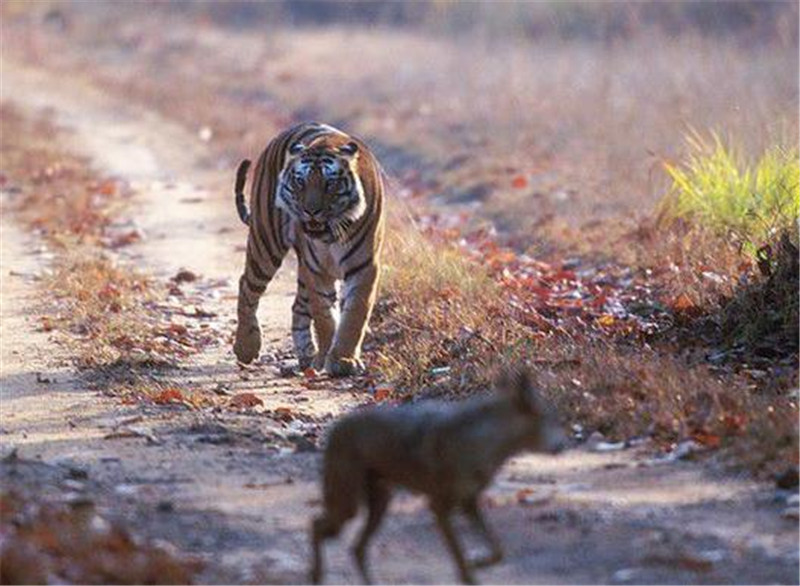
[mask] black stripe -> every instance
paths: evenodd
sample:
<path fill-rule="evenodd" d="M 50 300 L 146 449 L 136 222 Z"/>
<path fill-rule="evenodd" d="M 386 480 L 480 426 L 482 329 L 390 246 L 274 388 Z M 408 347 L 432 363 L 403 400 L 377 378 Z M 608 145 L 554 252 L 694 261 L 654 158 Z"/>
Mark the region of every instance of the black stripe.
<path fill-rule="evenodd" d="M 311 258 L 316 264 L 317 266 L 321 266 L 321 264 L 311 243 L 307 241 L 306 243 L 306 247 Z"/>
<path fill-rule="evenodd" d="M 336 292 L 335 291 L 331 292 L 323 292 L 315 289 L 315 293 L 320 296 L 330 301 L 335 301 L 337 296 Z"/>
<path fill-rule="evenodd" d="M 359 248 L 364 242 L 368 235 L 370 231 L 367 227 L 363 232 L 357 242 L 345 253 L 340 260 L 340 263 L 343 263 L 349 259 Z"/>
<path fill-rule="evenodd" d="M 304 265 L 316 276 L 322 275 L 321 264 L 318 259 L 311 245 L 307 241 L 306 246 L 307 251 L 308 249 L 309 256 L 304 259 L 305 260 Z M 317 267 L 312 266 L 311 259 L 316 263 Z"/>
<path fill-rule="evenodd" d="M 348 270 L 344 275 L 344 280 L 345 282 L 369 266 L 373 264 L 373 258 L 371 257 L 365 261 L 361 264 Z"/>
<path fill-rule="evenodd" d="M 268 235 L 265 230 L 264 222 L 258 222 L 258 236 L 262 243 L 274 267 L 279 267 L 282 263 L 282 259 L 274 251 Z"/>
<path fill-rule="evenodd" d="M 237 211 L 242 222 L 246 224 L 249 224 L 250 215 L 245 202 L 244 188 L 245 188 L 247 173 L 251 164 L 250 160 L 245 159 L 240 164 L 236 173 L 235 192 L 235 200 Z"/>
<path fill-rule="evenodd" d="M 271 280 L 271 276 L 267 275 L 263 270 L 259 261 L 258 256 L 253 253 L 258 251 L 253 251 L 251 246 L 248 246 L 249 250 L 249 259 L 248 265 L 251 269 L 258 280 L 267 282 Z"/>
<path fill-rule="evenodd" d="M 319 277 L 323 276 L 323 273 L 319 270 L 316 269 L 307 262 L 303 263 L 309 271 L 314 275 Z"/>
<path fill-rule="evenodd" d="M 297 310 L 293 308 L 293 313 L 296 315 L 304 317 L 311 319 L 312 316 L 308 312 Z"/>
<path fill-rule="evenodd" d="M 303 327 L 292 327 L 291 330 L 293 332 L 304 332 L 309 331 L 309 327 L 307 326 Z"/>
<path fill-rule="evenodd" d="M 265 231 L 265 227 L 261 212 L 261 202 L 260 202 L 263 185 L 263 180 L 267 173 L 268 162 L 267 150 L 262 154 L 261 169 L 256 185 L 256 198 L 254 202 L 252 213 L 258 239 L 262 245 L 270 259 L 273 265 L 276 269 L 280 267 L 282 263 L 282 258 L 274 252 L 270 243 L 268 235 Z"/>
<path fill-rule="evenodd" d="M 257 294 L 263 294 L 266 289 L 266 285 L 257 285 L 252 283 L 245 272 L 244 279 L 246 284 L 249 290 Z"/>
<path fill-rule="evenodd" d="M 278 232 L 278 237 L 279 243 L 283 250 L 288 250 L 288 247 L 285 241 L 283 232 L 285 228 L 289 221 L 284 221 L 284 219 L 282 211 L 276 207 L 275 210 L 279 218 L 280 228 Z"/>

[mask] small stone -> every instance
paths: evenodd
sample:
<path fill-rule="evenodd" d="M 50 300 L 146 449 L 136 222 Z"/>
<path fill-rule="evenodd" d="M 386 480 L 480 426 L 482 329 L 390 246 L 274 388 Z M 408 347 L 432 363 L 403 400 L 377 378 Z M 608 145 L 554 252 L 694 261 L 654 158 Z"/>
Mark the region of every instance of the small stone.
<path fill-rule="evenodd" d="M 163 500 L 156 505 L 156 509 L 158 512 L 167 513 L 174 511 L 174 505 L 171 501 Z"/>
<path fill-rule="evenodd" d="M 777 476 L 775 480 L 777 487 L 786 490 L 796 489 L 800 483 L 800 474 L 797 467 L 791 466 L 782 473 Z"/>
<path fill-rule="evenodd" d="M 67 472 L 68 476 L 72 479 L 77 480 L 86 480 L 88 477 L 88 471 L 84 468 L 76 466 L 69 466 Z"/>
<path fill-rule="evenodd" d="M 611 582 L 614 583 L 628 583 L 632 581 L 638 572 L 637 568 L 624 568 L 619 570 L 618 570 L 612 575 Z"/>
<path fill-rule="evenodd" d="M 80 481 L 72 479 L 67 479 L 62 482 L 63 486 L 68 489 L 74 491 L 81 491 L 85 489 L 85 484 Z"/>
<path fill-rule="evenodd" d="M 71 507 L 75 509 L 82 509 L 92 507 L 94 506 L 94 502 L 92 498 L 82 492 L 68 492 L 63 495 L 63 501 Z"/>
<path fill-rule="evenodd" d="M 188 282 L 192 282 L 197 279 L 197 275 L 193 272 L 189 270 L 185 269 L 180 269 L 177 273 L 172 279 L 177 283 Z"/>
<path fill-rule="evenodd" d="M 693 455 L 702 450 L 702 446 L 698 443 L 692 440 L 680 442 L 670 454 L 670 459 L 675 460 L 681 460 L 690 459 Z"/>
<path fill-rule="evenodd" d="M 296 452 L 300 453 L 309 452 L 313 452 L 317 450 L 315 443 L 303 436 L 298 434 L 291 434 L 287 436 L 287 440 L 293 444 L 296 448 Z"/>

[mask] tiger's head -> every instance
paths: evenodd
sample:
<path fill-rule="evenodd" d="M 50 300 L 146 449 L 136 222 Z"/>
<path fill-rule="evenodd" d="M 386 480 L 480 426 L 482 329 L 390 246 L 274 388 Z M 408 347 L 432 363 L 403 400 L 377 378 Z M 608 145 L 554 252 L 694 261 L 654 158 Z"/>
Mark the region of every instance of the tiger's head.
<path fill-rule="evenodd" d="M 338 145 L 326 144 L 306 146 L 301 141 L 290 146 L 282 169 L 279 175 L 276 198 L 277 206 L 289 213 L 301 226 L 305 234 L 326 243 L 343 240 L 349 227 L 365 213 L 367 204 L 356 166 L 359 153 L 359 145 L 353 141 Z"/>

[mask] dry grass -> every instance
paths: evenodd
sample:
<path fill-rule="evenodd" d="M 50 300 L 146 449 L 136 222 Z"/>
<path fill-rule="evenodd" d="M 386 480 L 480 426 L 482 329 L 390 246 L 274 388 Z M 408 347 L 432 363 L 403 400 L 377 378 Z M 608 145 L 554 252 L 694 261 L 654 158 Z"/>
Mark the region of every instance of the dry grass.
<path fill-rule="evenodd" d="M 69 334 L 68 339 L 76 345 L 76 363 L 82 367 L 102 367 L 121 361 L 133 363 L 164 360 L 170 354 L 166 346 L 156 338 L 160 316 L 148 306 L 156 297 L 156 291 L 148 279 L 130 268 L 121 266 L 108 249 L 121 245 L 130 235 L 115 235 L 108 231 L 111 215 L 123 205 L 126 192 L 114 182 L 101 179 L 90 168 L 86 160 L 70 154 L 60 145 L 61 135 L 47 119 L 27 120 L 10 107 L 3 107 L 0 115 L 3 125 L 2 166 L 6 181 L 15 195 L 10 205 L 28 227 L 40 233 L 49 247 L 56 253 L 50 271 L 39 281 L 42 300 L 41 326 L 45 331 L 56 330 Z"/>
<path fill-rule="evenodd" d="M 487 316 L 503 316 L 502 302 L 498 288 L 481 266 L 466 260 L 459 249 L 442 241 L 434 242 L 409 220 L 401 221 L 396 216 L 390 224 L 387 248 L 384 258 L 383 296 L 376 312 L 376 328 L 383 343 L 375 354 L 376 366 L 396 387 L 410 393 L 425 387 L 435 377 L 430 374 L 435 368 L 451 366 L 454 359 L 461 358 L 474 341 L 481 339 L 481 330 L 487 326 Z M 486 369 L 486 364 L 474 363 L 476 370 Z M 476 382 L 475 372 L 469 375 L 472 382 Z M 464 388 L 471 386 L 465 379 Z M 484 380 L 479 374 L 476 381 Z"/>
<path fill-rule="evenodd" d="M 407 227 L 399 230 L 387 254 L 388 270 L 369 345 L 369 354 L 397 397 L 468 394 L 488 387 L 497 368 L 506 363 L 527 363 L 533 368 L 540 385 L 572 423 L 580 424 L 587 432 L 596 430 L 616 440 L 648 436 L 666 448 L 689 438 L 710 449 L 724 448 L 723 454 L 766 477 L 797 463 L 798 398 L 782 390 L 792 384 L 792 375 L 767 387 L 759 380 L 693 362 L 671 352 L 574 329 L 550 333 L 520 322 L 501 291 L 483 267 L 467 260 L 441 242 L 433 245 L 428 238 Z"/>
<path fill-rule="evenodd" d="M 237 41 L 255 60 L 241 65 L 239 78 L 270 91 L 296 108 L 337 121 L 379 143 L 421 154 L 432 167 L 425 178 L 436 193 L 451 201 L 478 201 L 483 215 L 526 247 L 560 235 L 541 223 L 551 217 L 575 226 L 602 218 L 646 213 L 668 186 L 659 161 L 679 157 L 684 153 L 683 131 L 689 127 L 726 129 L 734 136 L 746 137 L 745 153 L 759 152 L 776 141 L 791 143 L 797 140 L 797 78 L 787 73 L 797 70 L 797 47 L 772 45 L 751 49 L 731 40 L 708 39 L 690 35 L 674 40 L 661 36 L 640 37 L 610 45 L 575 42 L 506 43 L 472 38 L 446 41 L 404 31 L 325 30 L 277 32 L 269 45 L 252 38 Z M 370 55 L 354 69 L 347 59 L 328 60 L 325 55 Z M 395 66 L 396 55 L 403 54 L 402 66 Z M 518 176 L 526 182 L 513 186 Z"/>
<path fill-rule="evenodd" d="M 97 251 L 73 248 L 58 258 L 53 272 L 42 281 L 42 286 L 50 295 L 48 306 L 53 309 L 42 321 L 45 329 L 58 329 L 70 333 L 78 346 L 76 356 L 77 364 L 82 367 L 98 367 L 122 361 L 133 364 L 167 358 L 165 348 L 156 348 L 153 324 L 158 321 L 157 315 L 146 306 L 155 298 L 147 279 L 131 270 L 120 267 Z"/>
<path fill-rule="evenodd" d="M 751 45 L 733 37 L 713 38 L 694 32 L 671 38 L 651 31 L 604 43 L 548 38 L 513 42 L 468 33 L 455 40 L 409 30 L 338 27 L 303 29 L 275 26 L 270 32 L 221 30 L 194 12 L 153 11 L 132 27 L 110 26 L 100 11 L 74 19 L 68 40 L 88 49 L 76 65 L 73 52 L 55 50 L 65 42 L 32 28 L 18 46 L 58 67 L 77 69 L 195 129 L 209 125 L 222 165 L 233 168 L 233 159 L 254 155 L 290 116 L 323 119 L 365 136 L 409 188 L 430 197 L 476 205 L 472 218 L 497 224 L 520 250 L 551 250 L 550 245 L 591 255 L 625 252 L 628 260 L 651 269 L 666 301 L 688 293 L 692 305 L 707 307 L 734 291 L 741 257 L 725 243 L 696 232 L 662 232 L 630 221 L 648 212 L 669 186 L 660 164 L 683 156 L 685 128 L 723 128 L 745 139 L 744 154 L 756 153 L 775 142 L 790 144 L 797 140 L 797 76 L 796 34 Z M 691 436 L 708 445 L 720 443 L 753 455 L 755 466 L 797 461 L 797 400 L 784 392 L 790 381 L 772 387 L 731 372 L 717 372 L 660 346 L 655 351 L 641 342 L 568 333 L 549 333 L 520 321 L 485 268 L 465 258 L 445 239 L 434 239 L 400 215 L 392 220 L 381 302 L 376 314 L 370 357 L 399 394 L 469 392 L 486 385 L 497 363 L 523 359 L 537 366 L 542 383 L 575 421 L 618 437 L 650 433 L 667 443 Z M 642 227 L 634 238 L 616 239 L 631 227 Z M 104 66 L 95 58 L 99 49 L 112 65 Z"/>
<path fill-rule="evenodd" d="M 71 21 L 71 40 L 93 48 L 81 65 L 103 81 L 153 105 L 195 130 L 208 125 L 215 133 L 214 140 L 235 158 L 257 151 L 277 128 L 289 121 L 288 113 L 331 121 L 363 136 L 391 154 L 383 159 L 391 170 L 409 166 L 422 173 L 426 185 L 446 200 L 479 202 L 481 219 L 492 220 L 523 248 L 542 245 L 551 239 L 571 247 L 576 233 L 561 234 L 561 225 L 578 226 L 604 218 L 618 219 L 647 213 L 669 185 L 660 161 L 681 158 L 685 151 L 683 135 L 686 128 L 720 128 L 742 139 L 744 155 L 760 152 L 774 143 L 794 144 L 798 136 L 796 109 L 798 96 L 796 35 L 759 33 L 761 42 L 754 46 L 733 35 L 718 37 L 689 31 L 673 38 L 647 28 L 607 43 L 544 36 L 538 40 L 484 36 L 473 30 L 456 38 L 394 28 L 370 29 L 340 26 L 306 29 L 272 24 L 269 36 L 251 29 L 232 31 L 214 27 L 201 10 L 181 13 L 166 10 L 138 16 L 140 27 L 110 27 L 107 12 L 89 9 Z M 33 28 L 19 44 L 31 55 L 59 52 L 46 47 L 60 40 Z M 395 155 L 399 151 L 423 157 L 425 167 Z M 95 58 L 98 45 L 113 67 L 102 68 Z M 57 66 L 75 66 L 66 53 Z M 132 68 L 123 74 L 119 62 Z"/>

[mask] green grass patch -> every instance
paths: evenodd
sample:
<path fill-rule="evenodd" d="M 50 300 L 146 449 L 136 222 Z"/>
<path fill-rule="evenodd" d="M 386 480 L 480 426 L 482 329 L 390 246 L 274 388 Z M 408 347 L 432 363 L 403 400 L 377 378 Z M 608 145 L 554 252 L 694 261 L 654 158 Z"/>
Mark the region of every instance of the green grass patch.
<path fill-rule="evenodd" d="M 694 131 L 687 138 L 689 153 L 685 160 L 680 164 L 665 163 L 665 169 L 672 181 L 671 193 L 662 203 L 660 217 L 669 221 L 686 220 L 698 223 L 722 235 L 732 237 L 748 253 L 755 256 L 760 248 L 796 223 L 800 206 L 800 166 L 797 148 L 772 147 L 764 152 L 754 161 L 748 161 L 732 146 L 713 132 L 708 140 Z"/>

